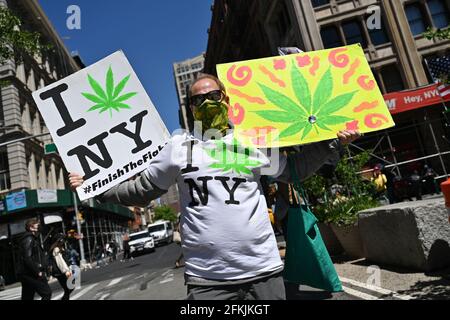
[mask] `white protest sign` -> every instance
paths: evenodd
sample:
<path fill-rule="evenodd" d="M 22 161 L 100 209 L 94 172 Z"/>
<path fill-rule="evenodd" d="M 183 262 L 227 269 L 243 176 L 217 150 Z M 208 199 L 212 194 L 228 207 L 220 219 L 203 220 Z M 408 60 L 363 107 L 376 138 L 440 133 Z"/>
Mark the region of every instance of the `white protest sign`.
<path fill-rule="evenodd" d="M 121 182 L 144 170 L 150 161 L 158 154 L 170 137 L 169 133 L 135 73 L 122 51 L 118 51 L 94 64 L 33 93 L 33 97 L 58 149 L 67 170 L 84 175 L 84 184 L 77 189 L 80 200 L 84 200 L 104 192 Z"/>

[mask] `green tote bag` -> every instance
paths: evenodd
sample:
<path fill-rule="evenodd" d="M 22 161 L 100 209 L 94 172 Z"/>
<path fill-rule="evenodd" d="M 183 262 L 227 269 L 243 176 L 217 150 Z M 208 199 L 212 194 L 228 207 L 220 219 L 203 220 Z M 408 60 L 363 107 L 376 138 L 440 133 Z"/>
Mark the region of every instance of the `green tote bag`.
<path fill-rule="evenodd" d="M 332 292 L 342 291 L 342 286 L 336 271 L 321 236 L 317 223 L 317 219 L 310 210 L 302 187 L 292 160 L 289 158 L 289 162 L 295 192 L 302 194 L 305 204 L 302 204 L 298 207 L 291 207 L 288 212 L 288 233 L 286 241 L 286 248 L 284 274 L 284 279 L 289 282 L 306 285 Z"/>

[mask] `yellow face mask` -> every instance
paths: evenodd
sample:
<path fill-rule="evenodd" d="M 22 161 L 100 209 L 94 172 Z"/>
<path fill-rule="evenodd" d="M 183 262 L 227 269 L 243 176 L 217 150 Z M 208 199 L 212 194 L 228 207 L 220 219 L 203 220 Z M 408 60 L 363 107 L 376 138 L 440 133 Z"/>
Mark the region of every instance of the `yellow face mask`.
<path fill-rule="evenodd" d="M 216 129 L 224 133 L 228 128 L 228 107 L 225 103 L 208 100 L 206 100 L 199 106 L 194 109 L 194 120 L 202 122 L 202 131 L 204 132 L 209 129 Z"/>

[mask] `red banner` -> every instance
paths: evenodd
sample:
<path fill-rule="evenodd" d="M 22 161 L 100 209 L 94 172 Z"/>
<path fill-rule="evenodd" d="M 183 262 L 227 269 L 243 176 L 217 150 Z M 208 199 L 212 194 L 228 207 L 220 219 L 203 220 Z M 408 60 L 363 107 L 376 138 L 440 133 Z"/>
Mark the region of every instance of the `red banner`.
<path fill-rule="evenodd" d="M 384 97 L 386 103 L 389 109 L 391 114 L 396 114 L 402 112 L 442 103 L 444 101 L 450 101 L 450 97 L 445 100 L 442 99 L 437 89 L 437 84 L 433 84 L 428 86 L 412 90 L 396 92 L 385 94 Z"/>

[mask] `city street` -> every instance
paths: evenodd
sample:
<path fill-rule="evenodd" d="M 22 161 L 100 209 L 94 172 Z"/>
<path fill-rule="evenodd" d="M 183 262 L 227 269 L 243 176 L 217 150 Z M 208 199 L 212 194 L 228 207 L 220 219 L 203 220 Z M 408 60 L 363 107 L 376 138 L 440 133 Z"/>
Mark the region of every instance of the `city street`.
<path fill-rule="evenodd" d="M 124 262 L 116 261 L 104 266 L 84 271 L 82 275 L 81 288 L 75 290 L 71 296 L 71 300 L 182 300 L 186 298 L 186 288 L 183 275 L 184 268 L 174 269 L 174 263 L 181 249 L 175 244 L 157 247 L 155 252 L 139 256 L 132 260 Z M 288 286 L 288 299 L 297 300 L 375 300 L 379 299 L 398 300 L 414 299 L 413 297 L 400 295 L 386 289 L 368 286 L 361 282 L 344 277 L 340 274 L 345 292 L 331 294 L 326 292 L 305 286 L 300 286 L 300 291 L 296 292 L 297 286 Z M 17 283 L 0 292 L 0 300 L 20 300 L 21 284 Z M 57 282 L 51 282 L 53 293 L 52 300 L 59 300 L 62 295 L 62 290 Z M 337 269 L 345 273 L 343 266 Z M 35 299 L 41 299 L 36 295 Z"/>

